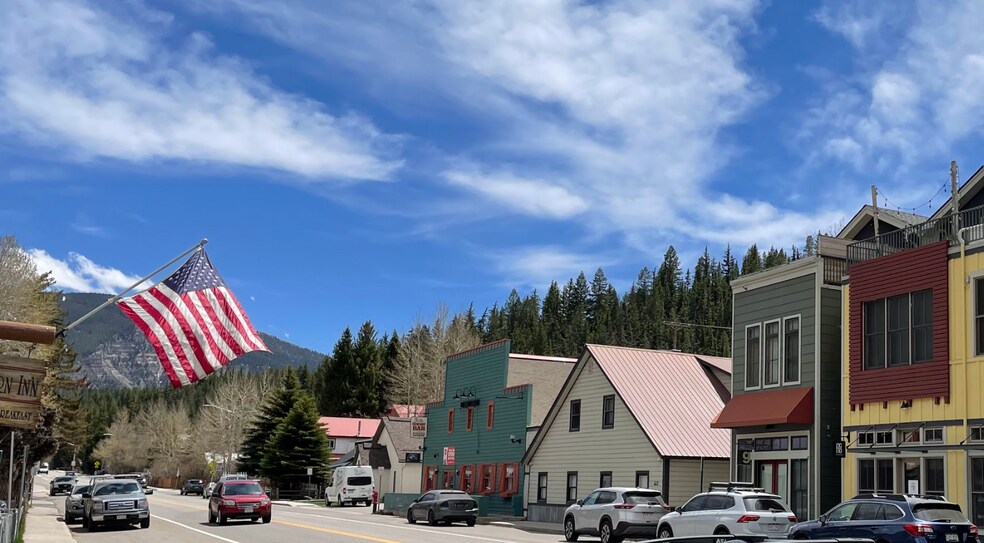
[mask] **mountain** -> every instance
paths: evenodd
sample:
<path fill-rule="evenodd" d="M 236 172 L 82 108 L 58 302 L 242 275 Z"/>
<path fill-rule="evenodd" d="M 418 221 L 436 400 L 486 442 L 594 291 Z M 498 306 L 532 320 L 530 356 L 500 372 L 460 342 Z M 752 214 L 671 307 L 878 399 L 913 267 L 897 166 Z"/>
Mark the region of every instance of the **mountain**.
<path fill-rule="evenodd" d="M 81 374 L 85 376 L 94 388 L 127 388 L 165 386 L 168 381 L 152 347 L 146 338 L 132 322 L 117 307 L 107 307 L 66 334 L 66 341 L 78 355 L 77 362 L 81 368 Z M 310 369 L 316 368 L 325 355 L 293 344 L 260 331 L 261 338 L 272 352 L 251 352 L 233 361 L 230 365 L 254 371 L 289 366 L 306 366 Z M 66 293 L 61 303 L 66 323 L 72 322 L 107 300 L 108 294 Z"/>

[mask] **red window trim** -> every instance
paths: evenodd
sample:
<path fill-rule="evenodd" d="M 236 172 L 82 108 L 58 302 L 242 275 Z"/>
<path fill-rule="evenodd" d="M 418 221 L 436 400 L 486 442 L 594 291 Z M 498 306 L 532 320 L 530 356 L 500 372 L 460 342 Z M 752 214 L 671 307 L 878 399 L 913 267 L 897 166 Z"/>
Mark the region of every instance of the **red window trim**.
<path fill-rule="evenodd" d="M 487 407 L 487 429 L 491 431 L 494 427 L 494 409 L 495 405 L 494 401 L 489 401 Z"/>
<path fill-rule="evenodd" d="M 468 406 L 466 414 L 466 431 L 471 432 L 473 428 L 474 412 L 474 407 Z"/>
<path fill-rule="evenodd" d="M 435 466 L 426 466 L 425 469 L 424 484 L 423 491 L 426 492 L 437 489 L 437 478 L 438 468 Z"/>
<path fill-rule="evenodd" d="M 454 428 L 454 410 L 453 408 L 448 410 L 448 432 L 449 434 L 453 434 Z"/>
<path fill-rule="evenodd" d="M 471 493 L 475 492 L 477 472 L 476 466 L 472 465 L 464 465 L 459 468 L 459 489 L 467 493 Z"/>
<path fill-rule="evenodd" d="M 490 495 L 495 493 L 496 487 L 496 464 L 482 464 L 479 466 L 478 477 L 479 477 L 478 481 L 477 494 Z"/>
<path fill-rule="evenodd" d="M 443 469 L 442 472 L 441 489 L 448 490 L 454 489 L 455 485 L 455 477 L 456 471 L 453 467 L 449 469 Z"/>
<path fill-rule="evenodd" d="M 499 484 L 499 495 L 507 498 L 517 493 L 519 482 L 519 463 L 504 463 L 500 465 Z M 507 477 L 507 471 L 509 467 L 513 467 L 513 473 L 512 477 Z"/>

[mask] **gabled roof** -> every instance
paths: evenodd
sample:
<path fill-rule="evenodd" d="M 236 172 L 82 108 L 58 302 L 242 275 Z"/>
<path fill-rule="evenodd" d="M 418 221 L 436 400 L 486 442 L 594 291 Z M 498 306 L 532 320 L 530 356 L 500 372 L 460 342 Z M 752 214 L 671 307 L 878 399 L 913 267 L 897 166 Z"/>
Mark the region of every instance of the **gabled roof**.
<path fill-rule="evenodd" d="M 387 416 L 403 418 L 416 417 L 421 417 L 425 416 L 426 410 L 425 406 L 421 405 L 392 404 L 389 408 L 386 414 Z"/>
<path fill-rule="evenodd" d="M 929 218 L 924 216 L 910 213 L 883 208 L 878 208 L 879 222 L 885 222 L 898 229 L 925 222 Z M 847 239 L 854 239 L 871 220 L 873 220 L 875 209 L 872 205 L 864 205 L 851 220 L 837 235 L 838 238 Z"/>
<path fill-rule="evenodd" d="M 379 444 L 380 437 L 383 431 L 387 432 L 395 450 L 396 455 L 402 463 L 406 452 L 419 452 L 423 444 L 424 438 L 417 438 L 411 437 L 411 423 L 409 419 L 388 417 L 384 417 L 373 439 L 373 445 L 375 446 Z"/>
<path fill-rule="evenodd" d="M 670 351 L 661 351 L 589 344 L 560 392 L 524 458 L 525 463 L 531 458 L 550 429 L 574 384 L 590 361 L 594 360 L 660 456 L 666 457 L 731 458 L 731 434 L 729 430 L 711 428 L 710 425 L 724 407 L 727 397 L 722 398 L 721 391 L 724 387 L 705 366 L 711 366 L 731 374 L 730 359 Z"/>
<path fill-rule="evenodd" d="M 982 165 L 971 177 L 958 188 L 960 209 L 964 209 L 968 201 L 984 188 L 984 165 Z M 952 196 L 940 204 L 930 219 L 936 219 L 945 216 L 951 212 L 951 208 Z"/>
<path fill-rule="evenodd" d="M 334 438 L 362 438 L 371 439 L 375 434 L 380 423 L 379 419 L 352 418 L 350 417 L 320 417 L 317 423 L 326 429 L 326 436 Z"/>

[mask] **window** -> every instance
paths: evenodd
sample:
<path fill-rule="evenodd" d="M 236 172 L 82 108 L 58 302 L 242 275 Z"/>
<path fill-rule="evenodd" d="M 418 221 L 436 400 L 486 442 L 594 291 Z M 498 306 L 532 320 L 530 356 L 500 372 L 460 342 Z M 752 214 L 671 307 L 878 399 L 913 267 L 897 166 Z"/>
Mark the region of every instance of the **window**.
<path fill-rule="evenodd" d="M 474 407 L 468 407 L 466 413 L 466 431 L 471 432 L 473 428 L 474 411 Z"/>
<path fill-rule="evenodd" d="M 487 407 L 487 429 L 492 430 L 494 426 L 494 408 L 495 406 L 493 401 L 489 401 Z"/>
<path fill-rule="evenodd" d="M 495 492 L 495 470 L 496 466 L 493 464 L 482 464 L 479 469 L 479 486 L 478 491 L 482 494 L 490 494 Z"/>
<path fill-rule="evenodd" d="M 446 469 L 442 471 L 442 483 L 441 488 L 447 490 L 453 489 L 457 487 L 456 476 L 456 471 L 453 469 Z"/>
<path fill-rule="evenodd" d="M 760 385 L 761 346 L 760 329 L 760 325 L 746 327 L 745 358 L 745 389 L 758 388 Z"/>
<path fill-rule="evenodd" d="M 867 459 L 865 460 L 858 460 L 858 485 L 859 493 L 892 493 L 894 490 L 894 473 L 893 460 L 880 460 Z"/>
<path fill-rule="evenodd" d="M 537 488 L 537 503 L 546 503 L 547 499 L 547 495 L 548 473 L 538 473 Z"/>
<path fill-rule="evenodd" d="M 791 450 L 808 450 L 808 436 L 792 436 L 791 439 Z"/>
<path fill-rule="evenodd" d="M 772 450 L 773 442 L 772 438 L 756 438 L 754 441 L 754 450 L 760 452 L 767 452 Z"/>
<path fill-rule="evenodd" d="M 746 464 L 740 463 L 743 461 L 741 460 L 737 463 L 736 472 L 736 481 L 745 482 L 752 482 L 753 478 L 752 466 L 750 462 Z M 754 450 L 754 441 L 751 439 L 739 439 L 737 448 L 738 452 L 738 458 L 742 459 L 744 452 Z"/>
<path fill-rule="evenodd" d="M 894 445 L 893 436 L 892 431 L 881 431 L 875 433 L 876 445 Z"/>
<path fill-rule="evenodd" d="M 518 463 L 506 463 L 499 466 L 500 471 L 499 494 L 504 497 L 510 497 L 518 492 L 519 482 L 519 467 Z"/>
<path fill-rule="evenodd" d="M 786 437 L 781 437 L 777 438 L 773 438 L 771 451 L 783 451 L 788 450 L 789 446 L 788 447 L 789 439 Z"/>
<path fill-rule="evenodd" d="M 984 427 L 973 427 L 970 431 L 969 441 L 984 441 Z"/>
<path fill-rule="evenodd" d="M 603 397 L 603 408 L 602 429 L 610 429 L 614 427 L 615 415 L 615 395 L 607 395 Z"/>
<path fill-rule="evenodd" d="M 569 431 L 574 432 L 579 431 L 580 427 L 581 399 L 570 400 L 570 414 Z"/>
<path fill-rule="evenodd" d="M 649 488 L 649 471 L 637 471 L 635 475 L 635 488 Z"/>
<path fill-rule="evenodd" d="M 856 509 L 853 520 L 858 521 L 871 521 L 882 520 L 880 519 L 883 509 L 883 505 L 876 503 L 860 503 Z"/>
<path fill-rule="evenodd" d="M 577 499 L 578 473 L 579 472 L 574 471 L 570 472 L 567 472 L 566 499 L 569 504 L 574 503 Z"/>
<path fill-rule="evenodd" d="M 923 431 L 923 439 L 924 443 L 944 443 L 943 428 L 925 428 Z"/>
<path fill-rule="evenodd" d="M 454 409 L 449 409 L 448 412 L 448 434 L 453 433 L 454 429 Z"/>
<path fill-rule="evenodd" d="M 874 434 L 871 432 L 859 433 L 857 440 L 859 445 L 870 445 L 874 444 Z"/>
<path fill-rule="evenodd" d="M 426 466 L 424 476 L 424 491 L 435 490 L 438 486 L 438 470 L 436 466 Z"/>
<path fill-rule="evenodd" d="M 707 497 L 708 496 L 703 494 L 694 497 L 682 507 L 681 512 L 687 512 L 698 511 L 703 510 Z"/>
<path fill-rule="evenodd" d="M 863 304 L 864 350 L 863 369 L 874 369 L 903 366 L 933 360 L 932 290 L 928 289 L 867 302 Z M 982 328 L 982 322 L 978 319 L 978 328 Z"/>
<path fill-rule="evenodd" d="M 800 336 L 800 321 L 799 317 L 791 317 L 784 320 L 784 336 L 783 341 L 784 349 L 783 360 L 784 372 L 783 379 L 784 383 L 795 383 L 800 381 L 800 355 L 801 347 L 799 338 Z"/>
<path fill-rule="evenodd" d="M 600 493 L 601 492 L 595 491 L 587 496 L 584 500 L 582 505 L 584 506 L 591 505 L 595 505 Z"/>
<path fill-rule="evenodd" d="M 469 493 L 473 493 L 475 490 L 475 485 L 476 467 L 471 465 L 461 466 L 459 476 L 460 490 Z"/>
<path fill-rule="evenodd" d="M 915 429 L 913 430 L 898 430 L 898 443 L 901 445 L 921 444 L 921 434 L 919 429 Z"/>
<path fill-rule="evenodd" d="M 980 526 L 984 525 L 984 458 L 971 458 L 971 475 L 970 479 L 971 493 L 971 519 L 976 525 Z M 978 293 L 982 292 L 978 289 Z"/>
<path fill-rule="evenodd" d="M 612 491 L 601 491 L 595 503 L 596 505 L 600 505 L 613 503 L 617 497 L 616 493 Z"/>
<path fill-rule="evenodd" d="M 790 462 L 790 508 L 798 519 L 809 519 L 809 480 L 810 476 L 808 466 L 808 460 L 804 459 L 792 459 Z"/>
<path fill-rule="evenodd" d="M 944 495 L 945 485 L 945 471 L 943 458 L 926 458 L 925 461 L 926 472 L 925 493 L 931 495 Z"/>
<path fill-rule="evenodd" d="M 612 485 L 612 471 L 604 471 L 600 473 L 600 479 L 599 486 L 600 488 L 611 487 Z"/>
<path fill-rule="evenodd" d="M 328 438 L 327 440 L 327 444 L 329 449 L 334 450 L 336 443 L 335 439 L 333 438 Z"/>
<path fill-rule="evenodd" d="M 827 520 L 830 522 L 842 522 L 849 521 L 852 517 L 854 512 L 857 507 L 858 503 L 847 503 L 832 510 L 828 515 Z"/>
<path fill-rule="evenodd" d="M 864 369 L 885 368 L 885 299 L 863 303 L 864 321 L 864 354 L 863 365 Z"/>
<path fill-rule="evenodd" d="M 975 279 L 975 329 L 976 333 L 975 350 L 975 355 L 979 356 L 984 355 L 984 277 Z M 982 518 L 984 518 L 984 502 L 982 502 L 981 507 Z"/>
<path fill-rule="evenodd" d="M 765 323 L 764 378 L 763 386 L 774 386 L 779 384 L 780 376 L 780 323 L 777 321 Z"/>

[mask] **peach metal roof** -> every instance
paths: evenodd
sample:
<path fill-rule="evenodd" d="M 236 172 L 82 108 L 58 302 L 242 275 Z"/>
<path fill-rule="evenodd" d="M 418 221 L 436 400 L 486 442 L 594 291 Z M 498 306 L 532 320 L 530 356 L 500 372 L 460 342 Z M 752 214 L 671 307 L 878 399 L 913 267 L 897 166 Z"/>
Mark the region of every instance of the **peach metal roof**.
<path fill-rule="evenodd" d="M 711 424 L 726 405 L 699 360 L 724 369 L 723 359 L 679 352 L 661 351 L 587 344 L 587 350 L 596 361 L 638 423 L 662 456 L 677 457 L 729 458 L 731 453 L 731 434 L 729 430 L 711 428 Z M 726 371 L 730 372 L 730 362 Z"/>
<path fill-rule="evenodd" d="M 380 419 L 372 419 L 341 417 L 320 417 L 318 421 L 319 425 L 326 427 L 326 436 L 331 437 L 364 438 L 371 439 L 375 434 L 380 423 Z"/>

